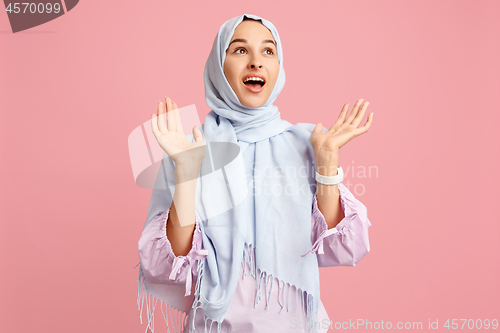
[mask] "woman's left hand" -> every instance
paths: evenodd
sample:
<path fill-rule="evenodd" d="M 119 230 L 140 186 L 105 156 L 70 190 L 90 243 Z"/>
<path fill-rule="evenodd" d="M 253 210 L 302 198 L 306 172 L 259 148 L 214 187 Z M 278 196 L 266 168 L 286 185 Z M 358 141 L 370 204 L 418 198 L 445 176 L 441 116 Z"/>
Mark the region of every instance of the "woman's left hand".
<path fill-rule="evenodd" d="M 370 113 L 365 124 L 358 128 L 358 127 L 370 102 L 364 102 L 362 106 L 363 99 L 359 99 L 356 103 L 350 115 L 346 118 L 349 103 L 345 104 L 337 120 L 328 131 L 322 132 L 323 127 L 322 123 L 318 123 L 314 129 L 311 136 L 310 141 L 314 151 L 316 165 L 325 167 L 336 166 L 338 162 L 338 150 L 348 142 L 354 138 L 368 131 L 372 123 L 374 113 Z"/>

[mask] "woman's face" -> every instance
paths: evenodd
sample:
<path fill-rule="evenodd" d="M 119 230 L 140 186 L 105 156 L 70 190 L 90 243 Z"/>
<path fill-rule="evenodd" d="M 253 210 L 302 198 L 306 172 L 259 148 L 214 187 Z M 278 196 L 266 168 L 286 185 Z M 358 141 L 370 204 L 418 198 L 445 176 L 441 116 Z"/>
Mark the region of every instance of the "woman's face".
<path fill-rule="evenodd" d="M 245 20 L 236 27 L 229 46 L 227 50 L 224 65 L 224 72 L 227 79 L 242 105 L 251 108 L 256 108 L 265 104 L 269 98 L 277 80 L 279 69 L 279 62 L 278 60 L 275 41 L 269 29 L 259 22 L 251 20 Z"/>

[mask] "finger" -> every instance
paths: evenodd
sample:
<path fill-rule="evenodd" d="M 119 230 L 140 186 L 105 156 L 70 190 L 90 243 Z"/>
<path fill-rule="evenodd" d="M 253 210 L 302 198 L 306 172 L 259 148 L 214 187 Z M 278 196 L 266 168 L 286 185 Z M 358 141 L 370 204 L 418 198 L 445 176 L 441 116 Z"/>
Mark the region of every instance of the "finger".
<path fill-rule="evenodd" d="M 150 115 L 152 116 L 151 123 L 152 131 L 156 138 L 160 134 L 158 128 L 158 118 L 155 112 Z"/>
<path fill-rule="evenodd" d="M 356 116 L 360 107 L 361 103 L 365 100 L 363 99 L 359 99 L 356 103 L 351 113 L 347 119 L 345 123 L 350 124 L 351 124 L 353 120 Z"/>
<path fill-rule="evenodd" d="M 313 130 L 313 133 L 317 133 L 321 132 L 323 127 L 321 123 L 318 123 Z"/>
<path fill-rule="evenodd" d="M 345 119 L 347 112 L 349 103 L 345 103 L 341 111 L 337 120 L 336 121 L 329 130 L 329 131 L 335 129 L 333 128 L 337 127 L 342 124 L 345 120 Z"/>
<path fill-rule="evenodd" d="M 158 123 L 157 123 L 159 131 L 162 133 L 164 133 L 168 132 L 165 123 L 165 111 L 163 105 L 164 104 L 160 101 L 158 105 Z"/>
<path fill-rule="evenodd" d="M 167 125 L 168 131 L 176 131 L 176 120 L 174 112 L 172 112 L 173 108 L 172 102 L 170 98 L 168 97 L 166 97 L 167 113 Z"/>
<path fill-rule="evenodd" d="M 372 123 L 373 119 L 373 113 L 374 112 L 370 113 L 365 124 L 361 127 L 357 129 L 356 136 L 364 133 L 368 131 Z"/>
<path fill-rule="evenodd" d="M 365 126 L 369 129 L 370 128 L 373 121 L 374 114 L 373 112 L 369 114 L 369 119 L 367 119 L 367 121 L 364 126 Z"/>
<path fill-rule="evenodd" d="M 184 134 L 184 132 L 181 121 L 180 116 L 180 112 L 176 103 L 174 101 L 173 104 L 174 112 L 176 119 L 176 129 Z"/>
<path fill-rule="evenodd" d="M 360 111 L 354 119 L 351 125 L 354 125 L 356 128 L 360 124 L 362 119 L 363 119 L 365 112 L 369 104 L 369 102 L 365 102 L 362 107 Z"/>
<path fill-rule="evenodd" d="M 203 143 L 203 138 L 200 130 L 195 126 L 193 128 L 193 136 L 195 140 L 195 142 L 199 143 L 199 142 Z"/>

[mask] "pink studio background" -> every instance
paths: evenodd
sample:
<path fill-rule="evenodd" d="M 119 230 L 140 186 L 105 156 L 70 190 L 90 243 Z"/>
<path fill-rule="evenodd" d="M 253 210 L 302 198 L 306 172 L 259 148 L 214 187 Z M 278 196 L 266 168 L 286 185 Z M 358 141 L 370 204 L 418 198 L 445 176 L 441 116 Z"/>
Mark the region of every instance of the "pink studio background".
<path fill-rule="evenodd" d="M 228 19 L 244 13 L 257 14 L 275 23 L 282 39 L 287 83 L 277 102 L 283 120 L 333 125 L 343 104 L 350 101 L 350 110 L 359 97 L 371 102 L 368 111 L 375 113 L 372 128 L 340 149 L 340 163 L 344 168 L 377 168 L 369 175 L 347 174 L 351 192 L 369 208 L 371 252 L 355 267 L 321 268 L 322 301 L 334 323 L 360 319 L 376 322 L 422 322 L 426 331 L 429 320 L 439 320 L 440 331 L 447 319 L 500 319 L 499 139 L 500 39 L 500 1 L 333 1 L 299 2 L 255 1 L 237 4 L 233 1 L 167 2 L 81 1 L 72 11 L 52 22 L 12 35 L 5 11 L 0 12 L 0 138 L 1 160 L 0 219 L 0 247 L 2 298 L 0 309 L 0 332 L 144 332 L 147 323 L 140 324 L 137 305 L 138 245 L 152 191 L 135 186 L 126 142 L 131 131 L 147 120 L 159 100 L 168 94 L 181 106 L 196 104 L 202 122 L 209 110 L 204 99 L 203 68 L 219 26 Z M 155 322 L 158 333 L 167 331 L 159 310 Z"/>

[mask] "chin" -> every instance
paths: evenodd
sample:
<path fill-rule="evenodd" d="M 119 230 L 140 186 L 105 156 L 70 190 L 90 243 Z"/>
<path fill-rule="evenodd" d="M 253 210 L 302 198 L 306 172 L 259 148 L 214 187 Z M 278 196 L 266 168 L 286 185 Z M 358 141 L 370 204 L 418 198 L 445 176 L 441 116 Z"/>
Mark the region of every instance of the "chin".
<path fill-rule="evenodd" d="M 255 98 L 248 98 L 240 100 L 242 105 L 243 105 L 246 107 L 253 108 L 257 108 L 262 106 L 265 104 L 269 97 L 265 98 L 263 97 L 259 98 L 253 97 Z"/>
<path fill-rule="evenodd" d="M 266 103 L 243 103 L 241 104 L 245 106 L 245 107 L 252 108 L 256 108 L 260 107 Z"/>
<path fill-rule="evenodd" d="M 245 106 L 245 107 L 252 108 L 256 108 L 260 107 L 266 103 L 243 103 L 241 104 Z"/>

